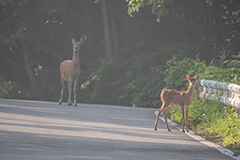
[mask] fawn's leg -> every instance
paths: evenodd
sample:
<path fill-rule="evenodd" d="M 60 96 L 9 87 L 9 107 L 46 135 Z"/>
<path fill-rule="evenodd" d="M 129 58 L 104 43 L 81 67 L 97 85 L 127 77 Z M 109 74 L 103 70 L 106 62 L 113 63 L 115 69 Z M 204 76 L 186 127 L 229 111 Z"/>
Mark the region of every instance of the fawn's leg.
<path fill-rule="evenodd" d="M 68 100 L 68 105 L 72 105 L 71 95 L 72 91 L 72 81 L 70 80 L 69 79 L 68 84 L 69 95 Z"/>
<path fill-rule="evenodd" d="M 189 132 L 188 127 L 188 106 L 185 106 L 184 109 L 184 114 L 185 124 L 185 128 L 187 132 Z"/>
<path fill-rule="evenodd" d="M 167 119 L 166 117 L 168 112 L 172 109 L 174 105 L 170 104 L 172 105 L 169 105 L 168 107 L 163 110 L 163 114 L 165 122 L 165 125 L 169 132 L 170 131 L 171 131 L 168 126 Z"/>
<path fill-rule="evenodd" d="M 184 106 L 181 106 L 182 116 L 182 132 L 185 132 L 184 127 L 185 118 L 184 117 L 185 113 L 184 115 Z"/>
<path fill-rule="evenodd" d="M 156 117 L 154 128 L 154 130 L 157 130 L 157 126 L 160 113 L 161 113 L 165 106 L 165 105 L 164 101 L 163 103 L 160 109 L 159 109 L 157 114 Z"/>
<path fill-rule="evenodd" d="M 74 105 L 77 106 L 76 97 L 76 88 L 78 81 L 79 80 L 75 80 L 74 85 Z"/>
<path fill-rule="evenodd" d="M 62 100 L 64 89 L 65 86 L 63 85 L 65 84 L 63 79 L 61 79 L 61 83 L 62 87 L 61 92 L 59 103 L 61 105 L 62 104 Z"/>

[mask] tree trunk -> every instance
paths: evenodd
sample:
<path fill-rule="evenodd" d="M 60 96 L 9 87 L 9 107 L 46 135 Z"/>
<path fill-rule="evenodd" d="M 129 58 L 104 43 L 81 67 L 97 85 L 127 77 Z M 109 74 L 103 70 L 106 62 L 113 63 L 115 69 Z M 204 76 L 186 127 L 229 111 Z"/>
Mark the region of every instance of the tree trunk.
<path fill-rule="evenodd" d="M 106 53 L 107 57 L 112 57 L 111 46 L 110 38 L 110 34 L 108 20 L 106 6 L 106 0 L 102 0 L 101 4 L 101 8 L 103 16 L 104 34 L 105 41 L 105 45 Z"/>
<path fill-rule="evenodd" d="M 203 0 L 199 2 L 202 4 L 200 4 L 201 8 L 201 12 L 200 12 L 202 16 L 202 23 L 205 27 L 206 23 L 206 19 L 205 6 L 205 1 Z"/>
<path fill-rule="evenodd" d="M 218 1 L 214 1 L 214 17 L 215 21 L 214 19 L 215 23 L 213 23 L 217 26 L 221 26 L 222 24 L 222 20 L 221 15 L 222 15 L 221 11 L 222 7 L 221 8 L 222 4 L 222 0 L 216 0 Z"/>
<path fill-rule="evenodd" d="M 114 47 L 114 51 L 117 52 L 118 52 L 119 49 L 118 44 L 118 36 L 116 31 L 115 20 L 113 16 L 114 16 L 113 9 L 112 10 L 113 5 L 112 7 L 112 1 L 108 1 L 109 6 L 108 4 L 108 6 L 110 14 L 109 13 L 110 17 L 111 24 L 112 30 L 113 39 Z"/>
<path fill-rule="evenodd" d="M 85 22 L 86 25 L 84 29 L 87 34 L 87 44 L 86 42 L 87 48 L 87 52 L 88 54 L 86 55 L 92 58 L 96 58 L 98 55 L 97 53 L 95 41 L 96 41 L 95 33 L 95 29 L 94 28 L 95 24 L 94 21 L 95 23 L 94 15 L 91 11 L 95 9 L 93 8 L 91 3 L 89 3 L 88 2 L 87 7 L 83 7 L 84 11 L 84 15 L 89 15 L 91 18 Z"/>
<path fill-rule="evenodd" d="M 34 89 L 35 87 L 35 82 L 36 84 L 34 73 L 31 65 L 31 61 L 30 60 L 28 51 L 25 39 L 23 37 L 22 41 L 22 45 L 24 60 L 26 66 L 27 72 L 28 77 L 29 77 L 31 89 Z"/>

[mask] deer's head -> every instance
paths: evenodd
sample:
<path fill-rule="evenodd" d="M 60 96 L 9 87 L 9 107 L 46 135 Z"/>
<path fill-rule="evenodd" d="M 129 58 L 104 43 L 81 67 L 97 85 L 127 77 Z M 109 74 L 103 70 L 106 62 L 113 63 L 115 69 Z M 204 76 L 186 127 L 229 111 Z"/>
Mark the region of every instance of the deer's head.
<path fill-rule="evenodd" d="M 189 81 L 190 85 L 194 86 L 196 82 L 200 77 L 199 73 L 198 75 L 194 77 L 190 77 L 189 75 L 186 75 L 187 80 Z"/>
<path fill-rule="evenodd" d="M 80 48 L 80 46 L 84 43 L 84 39 L 82 38 L 81 37 L 80 41 L 76 41 L 73 39 L 72 38 L 73 50 L 76 52 L 78 52 Z"/>

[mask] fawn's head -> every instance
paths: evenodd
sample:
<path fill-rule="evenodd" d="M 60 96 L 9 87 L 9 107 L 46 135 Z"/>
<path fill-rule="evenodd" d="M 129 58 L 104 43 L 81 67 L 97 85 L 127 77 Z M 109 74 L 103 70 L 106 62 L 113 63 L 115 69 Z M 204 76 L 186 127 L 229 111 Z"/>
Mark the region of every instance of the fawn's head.
<path fill-rule="evenodd" d="M 188 75 L 186 75 L 187 80 L 189 81 L 190 85 L 193 85 L 191 86 L 195 85 L 195 83 L 200 77 L 200 75 L 198 75 L 195 77 L 191 77 Z"/>
<path fill-rule="evenodd" d="M 76 41 L 73 39 L 72 38 L 73 50 L 76 51 L 74 52 L 79 51 L 80 47 L 84 42 L 84 39 L 82 38 L 81 37 L 80 41 Z"/>

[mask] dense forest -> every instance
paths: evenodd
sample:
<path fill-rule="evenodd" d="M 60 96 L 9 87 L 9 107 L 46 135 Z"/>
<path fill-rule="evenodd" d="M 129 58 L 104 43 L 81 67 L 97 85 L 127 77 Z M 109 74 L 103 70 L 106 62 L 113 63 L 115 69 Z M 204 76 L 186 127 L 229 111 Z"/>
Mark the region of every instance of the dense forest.
<path fill-rule="evenodd" d="M 138 106 L 158 107 L 160 103 L 159 92 L 172 80 L 165 81 L 168 62 L 182 60 L 186 58 L 192 58 L 213 65 L 218 65 L 240 52 L 240 37 L 239 33 L 240 25 L 240 3 L 236 0 L 199 0 L 195 1 L 187 0 L 167 0 L 161 1 L 157 0 L 141 1 L 134 0 L 120 1 L 92 0 L 71 0 L 67 1 L 61 0 L 44 1 L 26 0 L 0 0 L 1 19 L 0 24 L 0 45 L 1 54 L 0 63 L 0 75 L 1 97 L 57 101 L 60 94 L 60 86 L 59 65 L 63 60 L 72 58 L 72 51 L 71 42 L 72 38 L 79 39 L 83 37 L 87 40 L 80 50 L 80 62 L 82 70 L 78 92 L 78 101 L 84 103 L 99 103 Z M 180 78 L 178 83 L 182 83 L 185 77 L 184 69 L 179 68 Z"/>
<path fill-rule="evenodd" d="M 200 74 L 201 78 L 229 82 L 239 83 L 240 62 L 240 0 L 127 0 L 40 0 L 0 0 L 0 98 L 10 98 L 55 101 L 59 100 L 61 86 L 60 82 L 59 65 L 64 59 L 72 59 L 72 39 L 84 38 L 85 42 L 80 49 L 80 64 L 82 69 L 77 90 L 77 102 L 82 103 L 92 103 L 152 107 L 159 107 L 161 103 L 159 96 L 162 88 L 171 88 L 185 91 L 187 85 L 186 74 L 193 76 Z M 226 107 L 199 100 L 195 95 L 193 106 L 194 110 L 190 111 L 190 126 L 200 129 L 213 126 L 209 119 L 214 118 L 225 118 Z M 237 141 L 227 140 L 225 146 L 236 144 L 240 146 L 238 128 L 235 135 L 230 135 Z M 172 119 L 182 121 L 177 109 L 172 114 Z M 237 118 L 233 112 L 228 109 L 228 116 Z M 198 108 L 207 104 L 213 108 Z M 67 101 L 67 92 L 65 92 L 64 101 Z M 209 113 L 219 113 L 218 116 L 213 116 Z M 226 126 L 236 126 L 234 123 Z M 222 133 L 227 133 L 225 128 Z M 218 120 L 212 119 L 214 123 Z M 223 123 L 219 120 L 219 125 Z M 215 130 L 211 128 L 209 132 Z M 204 124 L 198 127 L 200 123 Z"/>

